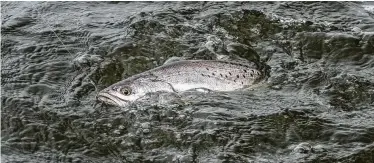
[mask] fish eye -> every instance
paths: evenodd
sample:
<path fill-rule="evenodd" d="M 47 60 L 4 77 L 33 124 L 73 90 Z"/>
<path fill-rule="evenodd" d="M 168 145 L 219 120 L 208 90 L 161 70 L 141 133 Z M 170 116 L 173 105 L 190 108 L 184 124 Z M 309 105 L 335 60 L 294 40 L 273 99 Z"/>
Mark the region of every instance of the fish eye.
<path fill-rule="evenodd" d="M 130 95 L 131 93 L 131 89 L 126 87 L 124 88 L 122 88 L 121 91 L 124 95 Z"/>

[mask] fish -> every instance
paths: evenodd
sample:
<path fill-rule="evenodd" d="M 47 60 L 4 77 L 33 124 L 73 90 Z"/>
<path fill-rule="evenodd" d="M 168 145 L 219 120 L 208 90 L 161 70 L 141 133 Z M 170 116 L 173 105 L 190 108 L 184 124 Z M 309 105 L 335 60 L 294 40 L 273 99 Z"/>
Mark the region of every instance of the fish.
<path fill-rule="evenodd" d="M 200 90 L 198 89 L 221 92 L 233 91 L 249 87 L 268 77 L 270 68 L 268 65 L 258 62 L 253 62 L 243 63 L 231 61 L 211 60 L 182 60 L 168 63 L 150 70 L 137 74 L 118 82 L 100 91 L 96 96 L 97 100 L 107 104 L 123 107 L 128 106 L 128 104 L 134 102 L 150 93 L 163 92 L 174 92 L 176 93 L 191 90 Z"/>

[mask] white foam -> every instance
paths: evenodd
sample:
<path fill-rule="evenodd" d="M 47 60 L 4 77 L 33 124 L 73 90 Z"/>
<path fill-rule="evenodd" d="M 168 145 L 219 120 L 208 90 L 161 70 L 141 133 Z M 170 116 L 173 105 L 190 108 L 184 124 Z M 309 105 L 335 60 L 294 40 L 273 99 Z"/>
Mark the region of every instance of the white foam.
<path fill-rule="evenodd" d="M 362 5 L 363 8 L 367 11 L 373 14 L 374 14 L 374 5 Z"/>

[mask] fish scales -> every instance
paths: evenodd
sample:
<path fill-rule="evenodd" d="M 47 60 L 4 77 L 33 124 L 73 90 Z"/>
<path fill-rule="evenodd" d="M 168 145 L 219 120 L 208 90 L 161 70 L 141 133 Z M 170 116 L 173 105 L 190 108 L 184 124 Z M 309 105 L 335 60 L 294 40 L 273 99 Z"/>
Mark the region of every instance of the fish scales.
<path fill-rule="evenodd" d="M 173 88 L 178 91 L 184 91 L 189 89 L 198 88 L 204 88 L 216 91 L 230 91 L 234 90 L 248 86 L 252 84 L 262 77 L 262 73 L 257 70 L 257 65 L 252 65 L 252 67 L 247 65 L 230 62 L 216 61 L 183 61 L 172 64 L 164 66 L 149 72 L 156 76 L 160 79 L 168 82 L 173 85 Z"/>
<path fill-rule="evenodd" d="M 206 89 L 214 91 L 232 91 L 250 86 L 264 78 L 266 74 L 265 67 L 258 63 L 252 62 L 245 64 L 235 62 L 204 60 L 187 60 L 185 61 L 181 61 L 175 62 L 158 67 L 133 76 L 114 84 L 99 92 L 98 96 L 98 100 L 108 103 L 121 106 L 126 105 L 127 103 L 135 101 L 148 93 L 163 91 L 168 92 L 180 92 L 195 89 Z"/>

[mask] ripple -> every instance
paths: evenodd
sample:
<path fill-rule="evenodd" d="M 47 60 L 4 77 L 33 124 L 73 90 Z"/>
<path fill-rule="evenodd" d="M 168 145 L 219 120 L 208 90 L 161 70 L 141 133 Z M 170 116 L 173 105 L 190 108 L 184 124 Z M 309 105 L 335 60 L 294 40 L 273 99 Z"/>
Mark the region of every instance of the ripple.
<path fill-rule="evenodd" d="M 2 162 L 28 161 L 37 162 L 172 162 L 313 162 L 317 161 L 328 162 L 371 162 L 373 150 L 373 139 L 374 71 L 373 17 L 368 2 L 155 2 L 84 2 L 80 3 L 62 2 L 3 2 L 2 7 L 2 39 L 1 96 Z M 255 87 L 235 92 L 205 94 L 193 92 L 186 92 L 179 94 L 154 94 L 144 101 L 123 108 L 101 105 L 95 99 L 97 91 L 124 78 L 161 65 L 172 56 L 190 59 L 231 59 L 245 61 L 249 60 L 264 61 L 272 68 L 269 79 Z"/>

